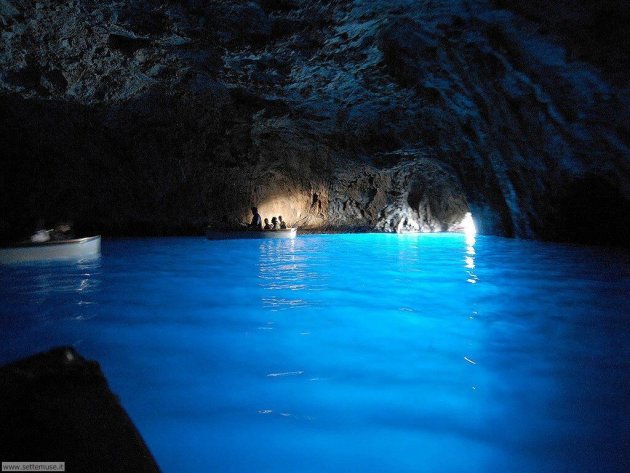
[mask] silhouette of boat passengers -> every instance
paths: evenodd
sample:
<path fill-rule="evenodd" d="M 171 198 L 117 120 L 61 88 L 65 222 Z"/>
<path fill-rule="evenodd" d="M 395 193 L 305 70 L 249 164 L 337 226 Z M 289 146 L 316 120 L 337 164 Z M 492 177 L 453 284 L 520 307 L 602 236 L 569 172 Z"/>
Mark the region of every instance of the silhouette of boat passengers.
<path fill-rule="evenodd" d="M 31 242 L 36 243 L 42 243 L 46 242 L 50 240 L 50 234 L 51 230 L 46 230 L 44 220 L 40 219 L 37 223 L 35 232 L 30 237 Z"/>
<path fill-rule="evenodd" d="M 70 222 L 58 222 L 53 229 L 46 229 L 44 220 L 39 220 L 36 226 L 36 230 L 30 237 L 31 242 L 36 243 L 44 243 L 51 240 L 55 241 L 66 240 L 74 238 Z"/>
<path fill-rule="evenodd" d="M 74 237 L 72 230 L 72 226 L 71 222 L 58 222 L 50 233 L 51 240 L 64 240 L 73 239 Z"/>
<path fill-rule="evenodd" d="M 268 218 L 264 218 L 264 226 L 263 221 L 258 211 L 257 207 L 251 207 L 252 214 L 252 218 L 251 222 L 247 227 L 248 230 L 253 230 L 257 231 L 264 230 L 266 231 L 273 230 L 287 229 L 287 224 L 282 218 L 282 216 L 277 217 L 273 216 L 270 223 Z"/>
<path fill-rule="evenodd" d="M 251 230 L 261 230 L 263 229 L 261 217 L 258 211 L 257 207 L 251 207 L 251 209 L 253 216 L 250 225 L 247 227 Z"/>

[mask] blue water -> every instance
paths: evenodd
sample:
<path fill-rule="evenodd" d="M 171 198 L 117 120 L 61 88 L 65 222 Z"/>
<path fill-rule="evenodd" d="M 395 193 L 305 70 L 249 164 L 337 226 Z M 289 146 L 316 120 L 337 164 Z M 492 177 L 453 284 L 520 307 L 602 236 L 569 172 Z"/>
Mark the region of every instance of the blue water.
<path fill-rule="evenodd" d="M 630 435 L 630 256 L 628 252 L 485 237 L 467 242 L 464 235 L 361 235 L 304 236 L 292 241 L 271 240 L 213 241 L 197 238 L 105 240 L 101 259 L 89 262 L 0 267 L 0 363 L 62 344 L 72 344 L 85 356 L 99 361 L 108 379 L 165 472 L 201 471 L 224 472 L 492 472 L 622 471 L 629 467 Z"/>

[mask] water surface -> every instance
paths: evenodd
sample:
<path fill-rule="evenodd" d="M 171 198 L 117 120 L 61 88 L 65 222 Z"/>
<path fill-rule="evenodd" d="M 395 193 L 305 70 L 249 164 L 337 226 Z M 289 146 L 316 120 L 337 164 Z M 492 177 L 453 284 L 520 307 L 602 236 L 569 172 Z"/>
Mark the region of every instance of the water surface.
<path fill-rule="evenodd" d="M 200 471 L 235 472 L 622 471 L 630 466 L 630 326 L 628 322 L 630 259 L 628 252 L 485 237 L 467 241 L 465 235 L 308 235 L 292 241 L 270 240 L 210 241 L 200 238 L 105 240 L 101 259 L 79 263 L 39 264 L 0 268 L 0 363 L 58 345 L 73 344 L 83 355 L 99 361 L 109 381 L 165 472 Z"/>

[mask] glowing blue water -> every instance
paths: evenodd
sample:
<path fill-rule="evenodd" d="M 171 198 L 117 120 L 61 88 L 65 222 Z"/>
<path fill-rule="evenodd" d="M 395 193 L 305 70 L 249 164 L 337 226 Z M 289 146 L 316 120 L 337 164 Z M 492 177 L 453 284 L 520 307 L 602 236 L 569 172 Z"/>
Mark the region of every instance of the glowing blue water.
<path fill-rule="evenodd" d="M 104 241 L 102 259 L 92 263 L 21 266 L 0 269 L 0 362 L 4 362 L 59 344 L 73 344 L 85 356 L 98 361 L 165 472 L 202 471 L 230 472 L 621 471 L 629 466 L 630 424 L 630 332 L 628 308 L 630 289 L 630 255 L 624 252 L 480 237 L 472 247 L 462 235 L 341 235 L 301 237 L 294 241 L 211 241 L 189 238 Z"/>

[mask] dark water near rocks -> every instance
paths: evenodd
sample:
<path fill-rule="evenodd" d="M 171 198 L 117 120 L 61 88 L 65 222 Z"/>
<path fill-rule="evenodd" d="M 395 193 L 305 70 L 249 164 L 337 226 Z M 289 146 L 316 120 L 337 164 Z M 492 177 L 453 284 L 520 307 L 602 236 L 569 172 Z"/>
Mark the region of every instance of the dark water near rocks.
<path fill-rule="evenodd" d="M 199 471 L 348 472 L 484 471 L 622 471 L 629 467 L 630 423 L 630 256 L 628 252 L 482 237 L 467 242 L 464 235 L 308 235 L 293 241 L 209 241 L 199 238 L 105 240 L 101 259 L 92 262 L 0 267 L 0 363 L 60 344 L 72 344 L 85 356 L 97 360 L 165 472 Z"/>

